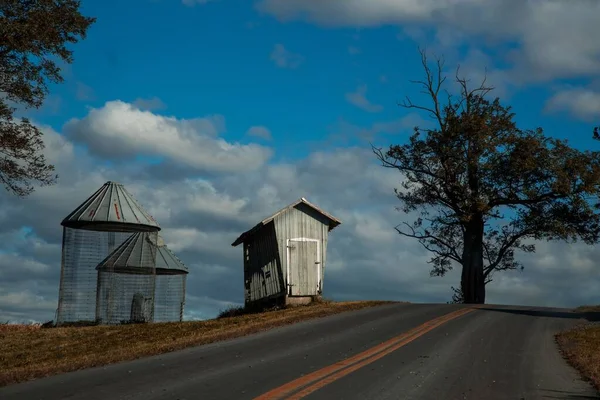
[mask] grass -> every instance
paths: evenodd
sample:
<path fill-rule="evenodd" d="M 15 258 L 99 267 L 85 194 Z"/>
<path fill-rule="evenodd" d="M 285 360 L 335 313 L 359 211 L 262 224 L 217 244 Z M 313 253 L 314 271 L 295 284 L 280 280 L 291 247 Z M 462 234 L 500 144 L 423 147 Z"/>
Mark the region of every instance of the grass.
<path fill-rule="evenodd" d="M 582 305 L 584 306 L 580 306 L 574 309 L 575 312 L 581 313 L 596 312 L 600 312 L 600 305 Z"/>
<path fill-rule="evenodd" d="M 306 320 L 389 303 L 380 301 L 330 302 L 324 301 L 315 304 L 259 313 L 251 313 L 245 314 L 243 309 L 227 310 L 218 318 L 213 320 L 172 323 L 134 324 L 114 326 L 62 327 L 44 329 L 39 325 L 0 325 L 0 387 L 33 379 L 81 369 L 104 365 L 177 350 L 192 346 L 206 344 L 264 331 L 273 328 Z"/>
<path fill-rule="evenodd" d="M 589 381 L 600 391 L 600 325 L 585 323 L 563 332 L 556 335 L 556 340 L 561 351 L 566 360 L 575 368 L 579 371 L 583 378 Z M 574 311 L 582 314 L 582 317 L 591 314 L 600 313 L 600 305 L 586 305 L 575 308 Z"/>

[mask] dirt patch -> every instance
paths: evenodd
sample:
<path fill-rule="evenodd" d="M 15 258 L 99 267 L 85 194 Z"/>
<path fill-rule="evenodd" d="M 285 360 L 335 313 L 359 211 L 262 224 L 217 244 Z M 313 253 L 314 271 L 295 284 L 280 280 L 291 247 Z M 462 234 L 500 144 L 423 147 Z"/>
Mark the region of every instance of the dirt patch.
<path fill-rule="evenodd" d="M 242 336 L 301 321 L 374 306 L 391 303 L 382 301 L 357 301 L 355 302 L 325 302 L 256 314 L 234 316 L 204 321 L 195 321 L 174 323 L 137 324 L 114 326 L 65 327 L 44 329 L 39 326 L 11 325 L 0 325 L 0 386 L 11 384 L 51 375 L 169 352 L 192 346 L 206 344 Z"/>

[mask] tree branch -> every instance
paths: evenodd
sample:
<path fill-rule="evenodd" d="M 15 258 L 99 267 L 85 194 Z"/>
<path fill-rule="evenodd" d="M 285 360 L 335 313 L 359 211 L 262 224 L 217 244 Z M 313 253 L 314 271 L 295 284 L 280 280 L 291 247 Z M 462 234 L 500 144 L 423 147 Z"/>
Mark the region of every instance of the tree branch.
<path fill-rule="evenodd" d="M 411 231 L 411 233 L 407 233 L 398 228 L 400 224 L 395 227 L 395 230 L 401 235 L 412 238 L 418 239 L 421 245 L 427 250 L 439 256 L 451 258 L 457 262 L 461 263 L 461 258 L 458 254 L 453 246 L 446 241 L 429 233 L 425 234 L 418 234 L 415 230 L 409 223 L 403 222 L 402 224 L 406 225 Z M 446 248 L 448 250 L 444 252 L 434 249 L 425 242 L 427 240 L 431 240 L 438 244 L 438 246 Z"/>

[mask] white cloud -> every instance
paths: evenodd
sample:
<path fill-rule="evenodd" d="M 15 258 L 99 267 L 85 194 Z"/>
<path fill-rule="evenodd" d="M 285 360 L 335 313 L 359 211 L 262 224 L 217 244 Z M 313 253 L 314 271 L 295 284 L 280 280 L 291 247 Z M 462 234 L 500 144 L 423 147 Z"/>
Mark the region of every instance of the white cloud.
<path fill-rule="evenodd" d="M 582 243 L 574 244 L 569 244 L 557 242 L 542 242 L 536 244 L 537 252 L 532 254 L 519 255 L 525 266 L 525 271 L 505 274 L 499 273 L 494 277 L 494 283 L 489 286 L 489 302 L 512 304 L 529 304 L 543 306 L 574 306 L 584 304 L 596 304 L 600 301 L 597 286 L 600 281 L 600 272 L 596 267 L 596 261 L 600 255 L 600 250 L 595 246 L 588 246 Z"/>
<path fill-rule="evenodd" d="M 354 92 L 350 92 L 345 95 L 347 101 L 352 104 L 368 112 L 374 113 L 375 112 L 379 112 L 383 110 L 383 106 L 378 104 L 374 104 L 366 98 L 367 89 L 367 85 L 360 85 Z"/>
<path fill-rule="evenodd" d="M 77 148 L 64 136 L 44 127 L 48 158 L 56 163 L 60 179 L 56 186 L 40 188 L 29 197 L 22 200 L 0 192 L 0 240 L 3 244 L 0 260 L 0 320 L 48 320 L 53 318 L 57 302 L 61 249 L 61 233 L 60 220 L 108 179 L 120 180 L 162 226 L 162 235 L 168 245 L 189 268 L 186 308 L 186 318 L 210 318 L 222 309 L 243 302 L 241 249 L 230 246 L 239 234 L 273 212 L 303 196 L 342 220 L 343 224 L 330 233 L 324 286 L 326 296 L 336 299 L 391 299 L 445 303 L 451 296 L 450 285 L 458 285 L 459 271 L 454 271 L 444 278 L 430 278 L 427 253 L 415 242 L 395 234 L 393 226 L 413 216 L 397 212 L 393 188 L 400 185 L 402 177 L 397 171 L 381 168 L 368 148 L 334 148 L 314 152 L 294 162 L 281 162 L 259 165 L 256 170 L 242 169 L 199 178 L 174 176 L 160 181 L 152 174 L 139 174 L 141 166 L 130 163 L 100 167 L 95 158 Z M 594 266 L 600 251 L 590 246 L 540 243 L 536 254 L 521 256 L 526 268 L 523 273 L 499 273 L 489 287 L 489 301 L 498 303 L 561 306 L 571 306 L 599 301 L 600 274 Z"/>
<path fill-rule="evenodd" d="M 419 114 L 412 112 L 398 119 L 390 120 L 377 121 L 368 126 L 359 126 L 351 123 L 344 119 L 340 119 L 329 127 L 330 134 L 326 139 L 334 145 L 339 146 L 347 145 L 357 139 L 359 139 L 363 146 L 369 147 L 370 144 L 380 145 L 383 140 L 387 146 L 389 144 L 389 135 L 398 135 L 398 137 L 391 140 L 404 140 L 405 136 L 399 136 L 404 134 L 408 135 L 412 133 L 415 126 L 422 128 L 426 128 L 432 126 L 432 120 L 426 120 Z M 383 138 L 384 135 L 388 137 Z"/>
<path fill-rule="evenodd" d="M 150 98 L 137 98 L 133 103 L 133 105 L 140 109 L 145 110 L 153 111 L 154 110 L 162 110 L 166 108 L 166 104 L 162 100 L 155 96 Z"/>
<path fill-rule="evenodd" d="M 510 90 L 514 85 L 516 81 L 510 75 L 508 71 L 493 67 L 495 63 L 492 57 L 479 49 L 470 49 L 465 56 L 461 59 L 458 74 L 460 78 L 465 78 L 469 81 L 468 84 L 470 88 L 478 87 L 483 84 L 494 89 L 490 96 L 497 96 L 505 100 L 509 98 Z M 448 79 L 454 87 L 453 89 L 459 89 L 455 79 L 457 71 L 455 66 L 446 63 L 445 68 Z"/>
<path fill-rule="evenodd" d="M 600 92 L 584 88 L 571 88 L 556 92 L 547 102 L 545 107 L 546 111 L 566 111 L 577 118 L 588 121 L 592 121 L 600 117 Z"/>
<path fill-rule="evenodd" d="M 294 69 L 300 66 L 300 64 L 304 61 L 304 57 L 298 54 L 292 52 L 288 50 L 281 44 L 276 44 L 272 52 L 271 53 L 270 58 L 278 67 Z"/>
<path fill-rule="evenodd" d="M 596 40 L 597 22 L 600 18 L 600 2 L 593 0 L 572 1 L 552 0 L 515 0 L 499 1 L 477 0 L 375 0 L 367 2 L 355 0 L 333 0 L 325 2 L 316 0 L 260 0 L 256 6 L 261 11 L 273 15 L 282 21 L 307 20 L 323 26 L 351 27 L 370 27 L 392 24 L 411 29 L 416 26 L 438 29 L 437 42 L 444 42 L 445 47 L 456 47 L 460 44 L 484 43 L 495 49 L 501 41 L 512 45 L 501 50 L 504 57 L 515 65 L 517 74 L 528 80 L 544 80 L 561 77 L 588 76 L 597 74 L 600 67 L 600 41 Z"/>
<path fill-rule="evenodd" d="M 224 130 L 224 118 L 218 115 L 188 120 L 156 115 L 148 111 L 143 111 L 130 104 L 120 101 L 109 101 L 100 109 L 92 109 L 84 119 L 71 119 L 64 127 L 65 133 L 75 141 L 86 144 L 92 153 L 110 159 L 121 159 L 141 154 L 162 157 L 179 164 L 198 169 L 214 171 L 229 171 L 241 169 L 255 169 L 264 163 L 271 155 L 271 150 L 259 145 L 251 144 L 230 143 L 217 136 Z"/>
<path fill-rule="evenodd" d="M 221 135 L 225 130 L 225 118 L 217 114 L 189 120 L 155 114 L 150 111 L 165 108 L 159 98 L 137 98 L 133 104 L 117 101 L 109 102 L 80 119 L 72 119 L 59 133 L 43 125 L 46 157 L 55 164 L 60 178 L 58 186 L 40 188 L 27 199 L 19 200 L 2 191 L 0 197 L 0 320 L 51 320 L 57 303 L 61 248 L 60 220 L 107 180 L 120 180 L 161 224 L 167 244 L 189 268 L 186 318 L 212 318 L 218 310 L 242 303 L 242 249 L 230 247 L 237 236 L 263 218 L 300 197 L 306 197 L 344 222 L 330 234 L 324 295 L 337 299 L 396 299 L 413 301 L 444 302 L 451 298 L 450 285 L 458 286 L 460 271 L 453 271 L 444 278 L 429 278 L 428 254 L 415 242 L 394 233 L 393 226 L 413 217 L 397 212 L 393 188 L 399 186 L 403 177 L 396 171 L 378 166 L 366 143 L 363 148 L 326 147 L 292 162 L 272 161 L 270 148 L 256 144 L 229 143 Z M 535 80 L 598 75 L 600 44 L 594 38 L 595 21 L 600 19 L 600 2 L 583 0 L 579 2 L 511 0 L 494 2 L 479 0 L 374 0 L 367 4 L 356 0 L 260 0 L 259 8 L 283 20 L 304 19 L 323 25 L 369 27 L 388 23 L 401 26 L 405 35 L 420 42 L 433 39 L 435 53 L 447 55 L 449 68 L 461 57 L 461 72 L 478 82 L 484 67 L 488 67 L 488 82 L 497 87 L 502 98 L 513 84 Z M 600 302 L 600 273 L 595 266 L 600 250 L 583 244 L 539 243 L 536 254 L 518 255 L 527 268 L 522 272 L 497 273 L 488 289 L 489 303 L 565 306 Z M 600 116 L 599 88 L 561 88 L 547 104 L 547 111 L 565 110 L 585 120 Z M 384 134 L 397 134 L 428 123 L 415 113 L 401 118 L 381 121 L 358 127 L 342 120 L 334 126 L 334 133 L 372 141 Z M 270 59 L 281 68 L 298 68 L 305 58 L 276 44 Z M 383 107 L 368 100 L 366 84 L 345 96 L 349 102 L 369 112 L 381 111 Z M 270 138 L 270 132 L 265 126 L 253 126 L 246 132 L 249 137 Z M 163 160 L 156 166 L 133 161 L 140 154 Z M 494 69 L 493 57 L 498 51 L 508 63 L 500 69 Z M 184 5 L 204 4 L 209 0 L 183 0 Z M 465 55 L 456 50 L 464 44 L 468 50 Z"/>
<path fill-rule="evenodd" d="M 261 138 L 266 140 L 270 140 L 273 138 L 269 129 L 263 126 L 253 126 L 248 129 L 247 134 L 254 137 Z"/>
<path fill-rule="evenodd" d="M 8 309 L 17 306 L 22 309 L 30 310 L 34 309 L 48 311 L 53 311 L 56 307 L 56 303 L 50 300 L 34 294 L 29 291 L 11 292 L 2 290 L 0 293 L 0 309 Z"/>

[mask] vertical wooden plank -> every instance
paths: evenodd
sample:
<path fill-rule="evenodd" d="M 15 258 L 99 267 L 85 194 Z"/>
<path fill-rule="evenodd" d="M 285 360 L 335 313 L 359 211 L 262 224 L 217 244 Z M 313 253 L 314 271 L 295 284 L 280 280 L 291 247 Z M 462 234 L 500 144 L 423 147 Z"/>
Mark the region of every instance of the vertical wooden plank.
<path fill-rule="evenodd" d="M 247 276 L 250 281 L 250 290 L 249 301 L 256 301 L 268 297 L 275 296 L 283 292 L 282 277 L 280 267 L 282 263 L 280 257 L 280 252 L 276 238 L 274 223 L 269 223 L 255 234 L 245 245 L 249 257 L 245 267 L 247 272 Z"/>
<path fill-rule="evenodd" d="M 325 277 L 327 255 L 328 237 L 329 225 L 323 225 L 323 232 L 322 237 L 323 237 L 321 249 L 321 272 L 320 287 L 320 291 L 323 292 Z"/>
<path fill-rule="evenodd" d="M 286 239 L 305 238 L 315 239 L 319 241 L 319 246 L 321 262 L 320 266 L 314 263 L 316 260 L 316 254 L 308 256 L 305 245 L 300 247 L 297 255 L 298 259 L 294 261 L 294 265 L 290 265 L 290 269 L 295 268 L 295 265 L 299 265 L 300 270 L 294 274 L 294 278 L 302 280 L 304 288 L 295 288 L 294 293 L 313 294 L 317 294 L 318 288 L 315 282 L 312 286 L 306 283 L 314 279 L 316 283 L 317 274 L 320 268 L 321 274 L 321 282 L 323 281 L 326 257 L 326 235 L 328 231 L 328 224 L 329 220 L 308 206 L 302 204 L 298 206 L 290 209 L 275 218 L 275 228 L 280 254 L 282 254 L 282 270 L 284 275 L 288 269 L 286 255 L 287 250 L 286 245 Z M 317 247 L 314 241 L 312 245 L 308 245 L 308 247 Z"/>

